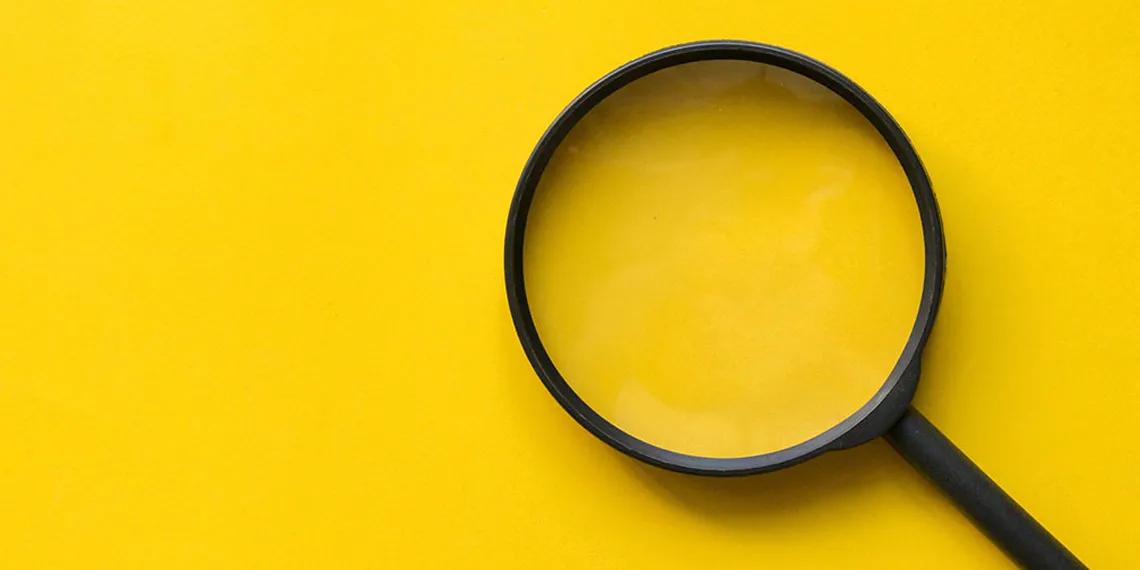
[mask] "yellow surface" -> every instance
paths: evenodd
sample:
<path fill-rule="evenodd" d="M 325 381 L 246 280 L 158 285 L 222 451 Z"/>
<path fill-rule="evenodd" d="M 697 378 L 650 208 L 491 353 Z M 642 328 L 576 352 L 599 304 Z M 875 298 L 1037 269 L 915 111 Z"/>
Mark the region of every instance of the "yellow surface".
<path fill-rule="evenodd" d="M 585 403 L 625 432 L 671 451 L 709 457 L 743 457 L 780 451 L 823 433 L 860 409 L 880 388 L 895 365 L 912 330 L 924 281 L 923 234 L 916 203 L 905 174 L 887 143 L 858 111 L 822 86 L 786 70 L 748 61 L 699 62 L 665 70 L 633 82 L 592 110 L 561 145 L 543 176 L 528 221 L 524 260 L 528 297 L 540 336 L 559 371 Z"/>
<path fill-rule="evenodd" d="M 1094 568 L 1140 567 L 1140 413 L 1139 195 L 1133 165 L 1140 148 L 1139 11 L 1135 2 L 722 2 L 293 2 L 4 0 L 0 14 L 0 566 L 13 569 L 294 568 L 1005 568 L 1007 561 L 881 441 L 752 480 L 711 481 L 658 472 L 619 456 L 583 432 L 543 391 L 517 345 L 507 312 L 500 264 L 503 224 L 514 182 L 531 147 L 559 109 L 592 80 L 632 57 L 671 43 L 708 37 L 740 37 L 798 48 L 845 71 L 881 100 L 903 124 L 926 162 L 941 198 L 950 254 L 945 303 L 927 356 L 917 406 Z"/>

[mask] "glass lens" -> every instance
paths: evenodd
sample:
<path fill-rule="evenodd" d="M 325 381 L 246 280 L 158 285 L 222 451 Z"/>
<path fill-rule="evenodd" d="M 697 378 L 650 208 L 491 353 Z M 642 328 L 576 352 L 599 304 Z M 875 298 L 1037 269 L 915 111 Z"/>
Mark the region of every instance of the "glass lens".
<path fill-rule="evenodd" d="M 748 62 L 722 61 L 686 64 L 643 77 L 608 98 L 579 123 L 557 151 L 538 188 L 526 230 L 524 266 L 528 297 L 540 336 L 556 366 L 576 393 L 601 416 L 635 437 L 675 452 L 708 457 L 742 457 L 774 452 L 808 440 L 857 411 L 880 388 L 902 352 L 918 311 L 923 275 L 923 241 L 918 210 L 904 172 L 884 140 L 863 116 L 828 89 L 784 69 Z"/>

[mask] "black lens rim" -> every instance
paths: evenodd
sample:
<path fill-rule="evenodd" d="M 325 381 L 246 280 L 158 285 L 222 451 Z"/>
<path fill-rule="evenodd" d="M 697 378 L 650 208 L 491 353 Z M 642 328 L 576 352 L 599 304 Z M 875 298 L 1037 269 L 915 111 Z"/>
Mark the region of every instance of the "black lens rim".
<path fill-rule="evenodd" d="M 850 447 L 882 435 L 907 409 L 917 386 L 921 354 L 933 325 L 942 293 L 945 264 L 945 247 L 940 211 L 929 179 L 918 155 L 900 126 L 874 98 L 843 74 L 821 62 L 794 51 L 770 45 L 736 40 L 716 40 L 689 43 L 661 49 L 629 62 L 589 86 L 564 109 L 538 141 L 525 166 L 516 187 L 508 217 L 505 245 L 505 276 L 509 306 L 517 335 L 537 375 L 557 402 L 585 429 L 617 450 L 639 460 L 670 470 L 697 475 L 726 476 L 755 474 L 786 467 L 832 449 Z M 526 220 L 542 175 L 555 150 L 581 118 L 608 96 L 639 78 L 669 67 L 705 60 L 741 60 L 773 65 L 812 79 L 844 98 L 871 122 L 893 150 L 912 187 L 921 218 L 925 250 L 924 286 L 915 323 L 900 358 L 879 391 L 856 412 L 829 430 L 795 446 L 767 454 L 734 458 L 711 458 L 678 453 L 650 444 L 623 431 L 595 412 L 569 386 L 555 366 L 540 339 L 527 300 L 524 277 L 523 258 Z"/>

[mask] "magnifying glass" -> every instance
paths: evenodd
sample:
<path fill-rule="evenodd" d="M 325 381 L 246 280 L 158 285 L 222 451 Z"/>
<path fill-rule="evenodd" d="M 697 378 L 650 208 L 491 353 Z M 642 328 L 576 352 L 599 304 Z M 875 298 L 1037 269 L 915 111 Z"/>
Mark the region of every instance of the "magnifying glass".
<path fill-rule="evenodd" d="M 881 436 L 961 507 L 1013 560 L 1028 568 L 1084 568 L 1083 564 L 910 405 L 918 383 L 921 353 L 931 330 L 942 293 L 945 257 L 942 223 L 930 181 L 910 141 L 888 112 L 850 79 L 816 60 L 779 47 L 739 41 L 706 41 L 670 47 L 636 59 L 600 79 L 572 101 L 542 136 L 523 170 L 511 206 L 506 232 L 505 273 L 510 310 L 521 344 L 540 379 L 565 410 L 589 432 L 626 455 L 659 467 L 694 475 L 725 476 L 757 474 L 793 465 L 825 452 L 852 447 Z"/>

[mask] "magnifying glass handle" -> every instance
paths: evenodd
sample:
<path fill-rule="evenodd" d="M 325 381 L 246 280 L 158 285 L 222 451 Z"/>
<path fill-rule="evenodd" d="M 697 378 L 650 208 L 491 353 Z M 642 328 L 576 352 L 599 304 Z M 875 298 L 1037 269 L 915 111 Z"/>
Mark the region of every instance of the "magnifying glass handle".
<path fill-rule="evenodd" d="M 1021 566 L 1030 569 L 1086 569 L 1083 564 L 1039 523 L 1006 493 L 917 410 L 911 406 L 885 436 L 889 443 L 911 464 L 933 482 L 960 507 L 990 539 Z"/>

